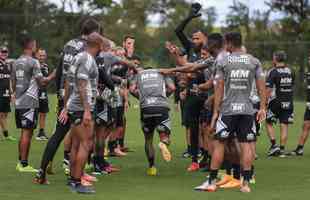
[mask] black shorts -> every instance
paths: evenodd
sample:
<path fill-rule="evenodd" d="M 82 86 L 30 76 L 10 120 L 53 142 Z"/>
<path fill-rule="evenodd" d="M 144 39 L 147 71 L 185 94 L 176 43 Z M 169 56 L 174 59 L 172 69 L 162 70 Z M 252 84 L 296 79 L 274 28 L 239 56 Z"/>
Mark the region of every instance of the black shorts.
<path fill-rule="evenodd" d="M 11 112 L 10 102 L 10 98 L 8 97 L 0 97 L 0 113 L 7 113 Z"/>
<path fill-rule="evenodd" d="M 294 120 L 294 112 L 293 107 L 289 109 L 283 109 L 280 102 L 275 101 L 269 103 L 267 113 L 267 120 L 266 118 L 267 123 L 276 123 L 278 119 L 280 123 L 283 124 L 292 124 Z"/>
<path fill-rule="evenodd" d="M 71 124 L 71 125 L 76 126 L 80 125 L 82 123 L 83 119 L 84 111 L 68 111 L 69 120 Z M 92 119 L 94 119 L 93 114 L 94 116 L 94 112 L 90 113 L 92 114 Z"/>
<path fill-rule="evenodd" d="M 124 117 L 125 117 L 124 114 L 124 107 L 117 107 L 115 111 L 116 112 L 115 121 L 115 126 L 118 127 L 123 127 L 124 125 L 124 120 L 125 122 Z"/>
<path fill-rule="evenodd" d="M 34 129 L 37 127 L 38 115 L 38 109 L 16 109 L 15 112 L 16 127 L 19 129 Z"/>
<path fill-rule="evenodd" d="M 48 113 L 49 111 L 49 104 L 47 99 L 40 99 L 39 102 L 39 113 Z"/>
<path fill-rule="evenodd" d="M 306 108 L 304 115 L 304 121 L 310 121 L 310 109 Z"/>
<path fill-rule="evenodd" d="M 230 139 L 235 137 L 237 138 L 239 142 L 255 142 L 256 140 L 256 133 L 255 120 L 253 115 L 232 115 L 228 116 L 220 116 L 217 122 L 216 127 L 215 139 L 220 140 L 225 140 Z"/>
<path fill-rule="evenodd" d="M 112 108 L 105 102 L 101 100 L 97 100 L 95 108 L 96 112 L 95 121 L 95 125 L 99 127 L 102 126 L 108 127 L 112 125 L 114 121 L 112 115 Z"/>
<path fill-rule="evenodd" d="M 191 127 L 191 125 L 195 123 L 195 124 L 199 123 L 200 112 L 202 109 L 204 105 L 204 101 L 201 97 L 195 96 L 191 96 L 187 97 L 184 107 L 184 123 L 186 127 Z"/>
<path fill-rule="evenodd" d="M 167 134 L 169 134 L 171 133 L 170 122 L 169 113 L 169 109 L 164 107 L 150 107 L 146 108 L 143 108 L 141 111 L 141 121 L 142 129 L 145 134 L 153 133 L 155 130 L 156 129 L 159 133 L 163 132 Z"/>

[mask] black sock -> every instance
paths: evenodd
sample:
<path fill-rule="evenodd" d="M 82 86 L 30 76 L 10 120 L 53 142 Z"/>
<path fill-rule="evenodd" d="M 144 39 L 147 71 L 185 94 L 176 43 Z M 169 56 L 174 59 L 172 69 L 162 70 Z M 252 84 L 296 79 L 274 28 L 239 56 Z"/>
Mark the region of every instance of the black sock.
<path fill-rule="evenodd" d="M 122 147 L 123 149 L 124 145 L 124 138 L 120 138 L 118 142 L 121 148 Z"/>
<path fill-rule="evenodd" d="M 189 144 L 187 147 L 187 152 L 190 153 L 191 151 L 191 146 Z"/>
<path fill-rule="evenodd" d="M 70 151 L 68 151 L 64 150 L 64 159 L 69 161 L 70 159 Z"/>
<path fill-rule="evenodd" d="M 39 133 L 41 133 L 45 132 L 44 131 L 43 127 L 42 129 L 41 127 L 39 131 L 41 132 Z"/>
<path fill-rule="evenodd" d="M 4 137 L 8 137 L 8 131 L 7 130 L 3 130 L 3 133 Z"/>
<path fill-rule="evenodd" d="M 240 172 L 241 169 L 240 164 L 232 164 L 233 172 L 233 177 L 236 179 L 240 180 L 240 176 L 241 170 Z"/>
<path fill-rule="evenodd" d="M 285 150 L 285 146 L 283 145 L 281 145 L 280 148 L 281 151 L 284 151 Z"/>
<path fill-rule="evenodd" d="M 28 165 L 28 160 L 21 160 L 20 163 L 23 167 L 27 167 Z"/>
<path fill-rule="evenodd" d="M 154 165 L 154 157 L 150 157 L 148 158 L 149 166 L 149 167 L 153 167 Z"/>
<path fill-rule="evenodd" d="M 304 145 L 298 145 L 296 149 L 297 150 L 302 150 L 304 147 Z"/>
<path fill-rule="evenodd" d="M 276 140 L 275 139 L 271 139 L 270 141 L 272 146 L 275 146 L 276 144 Z"/>
<path fill-rule="evenodd" d="M 218 173 L 218 169 L 213 170 L 212 168 L 210 171 L 209 180 L 209 184 L 212 184 L 217 178 Z"/>
<path fill-rule="evenodd" d="M 231 175 L 232 169 L 232 165 L 229 161 L 225 160 L 224 159 L 223 166 L 226 171 L 226 174 L 229 175 Z"/>
<path fill-rule="evenodd" d="M 81 179 L 79 178 L 75 178 L 71 176 L 70 175 L 70 180 L 75 183 L 81 183 Z"/>
<path fill-rule="evenodd" d="M 117 145 L 117 141 L 109 141 L 108 144 L 108 146 L 110 153 L 114 152 L 114 148 L 115 149 Z"/>
<path fill-rule="evenodd" d="M 244 170 L 242 173 L 242 174 L 244 181 L 249 182 L 251 178 L 251 170 Z"/>

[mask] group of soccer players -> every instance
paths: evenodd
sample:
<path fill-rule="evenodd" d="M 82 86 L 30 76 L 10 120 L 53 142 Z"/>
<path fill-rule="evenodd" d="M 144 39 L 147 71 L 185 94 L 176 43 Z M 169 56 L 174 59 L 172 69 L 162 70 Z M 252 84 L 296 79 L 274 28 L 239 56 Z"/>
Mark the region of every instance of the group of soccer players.
<path fill-rule="evenodd" d="M 247 52 L 242 43 L 242 35 L 237 32 L 208 34 L 200 30 L 194 32 L 189 40 L 183 32 L 187 24 L 193 19 L 200 16 L 200 4 L 193 4 L 189 16 L 176 28 L 176 33 L 184 48 L 180 48 L 170 42 L 166 42 L 166 48 L 176 64 L 174 68 L 153 69 L 149 67 L 142 67 L 139 57 L 134 54 L 135 37 L 126 36 L 122 47 L 115 47 L 115 43 L 103 36 L 103 29 L 97 21 L 91 18 L 84 21 L 81 27 L 81 36 L 71 40 L 64 46 L 59 65 L 52 73 L 48 73 L 48 67 L 45 63 L 47 55 L 43 49 L 37 49 L 36 41 L 30 37 L 24 38 L 22 43 L 23 53 L 15 62 L 7 61 L 8 49 L 1 46 L 0 63 L 0 119 L 4 137 L 8 140 L 15 140 L 8 134 L 6 121 L 11 99 L 15 104 L 16 125 L 21 131 L 18 148 L 19 160 L 16 169 L 21 172 L 36 172 L 34 182 L 38 184 L 48 184 L 47 174 L 53 174 L 52 161 L 60 144 L 64 139 L 64 168 L 68 176 L 67 183 L 71 190 L 80 193 L 90 194 L 95 192 L 93 184 L 97 179 L 94 175 L 108 174 L 120 170 L 106 160 L 107 148 L 110 156 L 125 156 L 128 150 L 124 143 L 126 128 L 125 113 L 129 106 L 129 93 L 140 101 L 140 120 L 145 139 L 145 151 L 148 163 L 147 175 L 156 176 L 155 149 L 153 143 L 154 132 L 158 131 L 160 142 L 158 146 L 165 161 L 169 162 L 173 158 L 169 149 L 170 139 L 169 96 L 174 93 L 181 110 L 182 124 L 186 129 L 186 139 L 188 147 L 183 157 L 191 157 L 191 163 L 187 170 L 193 172 L 202 169 L 209 172 L 208 179 L 194 190 L 215 192 L 218 188 L 231 188 L 240 187 L 240 191 L 247 193 L 251 191 L 250 184 L 254 182 L 254 161 L 256 157 L 256 141 L 261 123 L 266 119 L 267 132 L 272 143 L 267 156 L 276 156 L 301 155 L 310 130 L 310 107 L 307 103 L 303 129 L 298 146 L 292 153 L 284 152 L 288 136 L 288 125 L 293 122 L 293 96 L 294 74 L 287 64 L 285 52 L 280 51 L 273 54 L 273 67 L 265 74 L 259 60 Z M 29 165 L 28 160 L 32 136 L 39 117 L 39 132 L 36 139 L 43 140 L 47 139 L 44 129 L 48 107 L 47 86 L 52 80 L 56 80 L 58 104 L 57 111 L 57 119 L 53 135 L 49 139 L 44 150 L 39 171 Z M 273 125 L 278 119 L 280 123 L 281 136 L 280 147 L 276 143 Z M 307 73 L 307 101 L 310 101 L 310 75 Z M 219 171 L 223 167 L 227 173 L 219 177 Z M 85 173 L 90 164 L 92 175 Z"/>

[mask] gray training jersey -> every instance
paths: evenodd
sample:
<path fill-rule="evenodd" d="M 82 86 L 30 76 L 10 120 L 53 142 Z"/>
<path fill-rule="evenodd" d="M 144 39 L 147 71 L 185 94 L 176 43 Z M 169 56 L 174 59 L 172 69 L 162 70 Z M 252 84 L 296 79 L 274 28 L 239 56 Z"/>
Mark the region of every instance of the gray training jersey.
<path fill-rule="evenodd" d="M 221 115 L 253 115 L 255 112 L 253 105 L 250 98 L 253 88 L 253 84 L 255 84 L 256 79 L 264 79 L 264 74 L 262 70 L 261 64 L 259 60 L 248 54 L 237 52 L 239 53 L 233 53 L 227 56 L 218 62 L 217 61 L 217 65 L 216 80 L 224 80 L 224 94 L 223 101 L 221 107 Z"/>
<path fill-rule="evenodd" d="M 16 100 L 15 105 L 16 109 L 20 109 L 37 108 L 39 107 L 39 101 L 38 97 L 39 93 L 39 87 L 36 80 L 38 78 L 43 77 L 38 60 L 35 59 L 29 56 L 21 55 L 13 64 L 12 76 L 14 80 L 15 78 L 16 84 Z"/>
<path fill-rule="evenodd" d="M 150 69 L 148 70 L 142 70 L 144 71 L 138 73 L 135 80 L 136 81 L 139 93 L 140 106 L 143 110 L 143 108 L 152 107 L 162 107 L 169 108 L 169 106 L 168 99 L 166 95 L 166 85 L 169 84 L 173 84 L 173 81 L 169 78 L 162 75 L 159 71 L 159 70 L 154 69 Z"/>
<path fill-rule="evenodd" d="M 82 52 L 82 53 L 77 54 L 74 59 L 73 65 L 70 66 L 68 74 L 69 75 L 74 77 L 74 82 L 73 91 L 69 98 L 67 105 L 69 111 L 84 111 L 84 109 L 82 103 L 80 99 L 80 95 L 78 89 L 78 80 L 83 80 L 87 81 L 86 91 L 86 95 L 87 99 L 86 100 L 89 104 L 93 112 L 94 108 L 97 95 L 98 75 L 98 68 L 95 60 L 92 55 L 86 52 Z"/>

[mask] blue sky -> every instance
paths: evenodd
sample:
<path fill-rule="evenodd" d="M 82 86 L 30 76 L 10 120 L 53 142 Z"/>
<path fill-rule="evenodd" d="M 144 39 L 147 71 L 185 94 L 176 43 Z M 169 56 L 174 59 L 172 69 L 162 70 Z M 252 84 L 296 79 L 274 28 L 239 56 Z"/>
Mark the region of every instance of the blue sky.
<path fill-rule="evenodd" d="M 204 8 L 211 7 L 209 6 L 213 6 L 215 7 L 218 14 L 218 19 L 216 23 L 218 26 L 223 25 L 225 21 L 225 17 L 229 11 L 229 6 L 233 4 L 233 0 L 190 0 L 188 1 L 194 2 L 198 2 L 202 4 Z M 248 5 L 249 5 L 250 10 L 250 14 L 254 9 L 266 10 L 268 8 L 267 7 L 264 2 L 266 0 L 239 0 L 242 2 Z M 50 0 L 48 1 L 53 2 L 57 4 L 57 5 L 61 5 L 61 0 Z M 272 18 L 276 18 L 280 15 L 276 13 L 275 13 L 271 15 Z M 152 22 L 156 24 L 156 17 L 152 18 L 155 20 Z M 115 1 L 119 1 L 121 0 L 117 0 Z"/>

